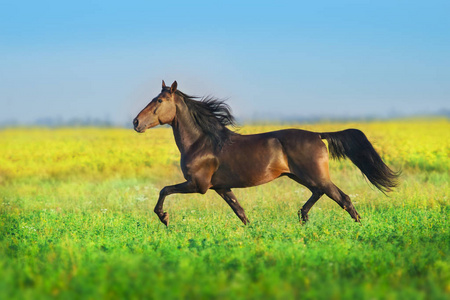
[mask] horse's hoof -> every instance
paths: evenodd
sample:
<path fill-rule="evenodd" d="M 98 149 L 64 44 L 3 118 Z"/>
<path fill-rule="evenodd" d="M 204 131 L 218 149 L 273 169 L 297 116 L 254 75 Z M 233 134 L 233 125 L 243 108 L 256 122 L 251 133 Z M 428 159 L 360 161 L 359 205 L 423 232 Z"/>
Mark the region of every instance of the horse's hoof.
<path fill-rule="evenodd" d="M 165 212 L 160 215 L 158 215 L 158 216 L 160 220 L 164 225 L 168 226 L 169 222 L 169 214 L 166 212 Z"/>
<path fill-rule="evenodd" d="M 300 222 L 302 225 L 306 224 L 307 221 L 308 223 L 309 218 L 307 213 L 304 213 L 302 210 L 300 213 L 299 211 L 299 216 Z"/>

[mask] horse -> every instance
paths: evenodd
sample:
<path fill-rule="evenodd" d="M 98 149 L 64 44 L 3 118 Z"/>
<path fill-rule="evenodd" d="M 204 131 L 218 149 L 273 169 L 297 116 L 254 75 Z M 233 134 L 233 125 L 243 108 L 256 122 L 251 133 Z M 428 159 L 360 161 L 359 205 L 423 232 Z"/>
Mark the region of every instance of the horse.
<path fill-rule="evenodd" d="M 298 211 L 299 222 L 304 223 L 308 221 L 308 213 L 314 204 L 325 194 L 351 215 L 354 221 L 359 222 L 361 218 L 348 196 L 331 181 L 329 173 L 329 156 L 326 145 L 322 140 L 327 140 L 331 158 L 337 159 L 348 158 L 354 163 L 374 186 L 384 193 L 389 192 L 398 185 L 399 172 L 392 171 L 383 161 L 363 132 L 357 129 L 348 129 L 336 132 L 314 132 L 297 129 L 290 129 L 247 135 L 240 134 L 228 128 L 235 125 L 235 120 L 228 105 L 222 100 L 212 97 L 201 98 L 188 95 L 178 90 L 176 80 L 169 88 L 162 80 L 162 90 L 136 117 L 133 121 L 134 130 L 139 133 L 143 133 L 148 129 L 159 125 L 168 124 L 172 127 L 175 141 L 181 155 L 180 164 L 182 172 L 186 181 L 178 184 L 166 186 L 161 190 L 154 211 L 164 225 L 169 226 L 169 214 L 163 210 L 164 199 L 169 195 L 177 193 L 196 193 L 205 194 L 209 189 L 213 190 L 223 198 L 245 226 L 249 221 L 243 209 L 231 189 L 236 188 L 245 188 L 264 184 L 282 176 L 286 176 L 309 189 L 312 195 Z"/>

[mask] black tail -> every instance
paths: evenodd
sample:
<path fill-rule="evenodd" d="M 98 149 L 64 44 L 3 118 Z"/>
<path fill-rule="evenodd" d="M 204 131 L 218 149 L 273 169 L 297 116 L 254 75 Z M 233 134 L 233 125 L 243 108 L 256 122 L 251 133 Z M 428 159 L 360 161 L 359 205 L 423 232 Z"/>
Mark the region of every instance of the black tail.
<path fill-rule="evenodd" d="M 379 155 L 375 150 L 362 131 L 355 129 L 347 129 L 347 130 L 336 132 L 320 133 L 322 139 L 326 139 L 328 143 L 329 151 L 332 158 L 339 159 L 348 157 L 362 172 L 374 186 L 384 193 L 390 191 L 398 185 L 398 178 L 401 172 L 394 172 L 384 163 Z"/>

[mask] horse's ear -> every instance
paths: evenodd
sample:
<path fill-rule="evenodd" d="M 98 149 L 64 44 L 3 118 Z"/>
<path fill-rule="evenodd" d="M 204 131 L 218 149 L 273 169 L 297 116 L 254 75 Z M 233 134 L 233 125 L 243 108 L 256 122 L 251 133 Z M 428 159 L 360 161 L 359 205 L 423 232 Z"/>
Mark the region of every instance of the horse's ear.
<path fill-rule="evenodd" d="M 175 80 L 171 86 L 171 93 L 174 93 L 177 89 L 177 83 Z"/>
<path fill-rule="evenodd" d="M 163 79 L 162 82 L 162 88 L 165 88 L 166 86 L 166 85 L 165 83 Z"/>

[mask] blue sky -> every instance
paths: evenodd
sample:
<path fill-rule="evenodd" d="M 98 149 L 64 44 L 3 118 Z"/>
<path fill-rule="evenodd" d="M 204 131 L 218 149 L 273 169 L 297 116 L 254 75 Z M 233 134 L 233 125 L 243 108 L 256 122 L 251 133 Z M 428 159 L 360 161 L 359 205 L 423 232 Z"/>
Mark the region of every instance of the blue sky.
<path fill-rule="evenodd" d="M 179 90 L 192 95 L 211 95 L 227 98 L 235 113 L 240 119 L 263 118 L 281 119 L 285 118 L 385 116 L 395 113 L 405 114 L 432 113 L 450 107 L 450 1 L 227 1 L 222 3 L 211 1 L 72 1 L 0 1 L 0 123 L 14 120 L 24 124 L 48 117 L 66 120 L 74 118 L 106 118 L 120 125 L 131 120 L 149 100 L 159 93 L 162 79 L 169 83 L 177 79 Z"/>

